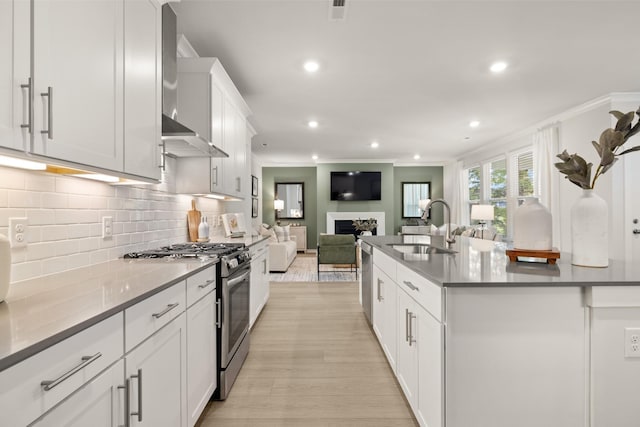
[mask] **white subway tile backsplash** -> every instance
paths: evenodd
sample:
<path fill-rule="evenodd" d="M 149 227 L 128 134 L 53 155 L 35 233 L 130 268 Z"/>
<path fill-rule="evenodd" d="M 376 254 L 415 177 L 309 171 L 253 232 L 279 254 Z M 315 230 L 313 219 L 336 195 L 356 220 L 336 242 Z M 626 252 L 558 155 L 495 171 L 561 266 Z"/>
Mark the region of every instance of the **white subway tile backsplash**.
<path fill-rule="evenodd" d="M 128 252 L 144 250 L 188 240 L 186 213 L 191 207 L 192 196 L 171 194 L 165 191 L 173 187 L 172 183 L 153 186 L 127 187 L 110 185 L 77 178 L 46 173 L 0 168 L 0 233 L 8 234 L 8 217 L 27 217 L 29 225 L 28 247 L 12 249 L 12 282 L 17 282 L 70 269 L 99 263 L 115 259 Z M 196 197 L 197 208 L 208 215 L 219 215 L 223 211 L 221 202 Z M 102 216 L 112 216 L 114 221 L 114 237 L 102 239 Z M 174 179 L 169 173 L 166 179 Z"/>

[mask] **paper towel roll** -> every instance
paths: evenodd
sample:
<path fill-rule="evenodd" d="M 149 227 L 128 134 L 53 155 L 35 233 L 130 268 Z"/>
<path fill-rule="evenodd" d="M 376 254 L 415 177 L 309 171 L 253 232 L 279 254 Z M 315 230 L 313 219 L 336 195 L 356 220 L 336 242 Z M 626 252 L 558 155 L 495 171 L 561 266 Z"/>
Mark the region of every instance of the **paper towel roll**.
<path fill-rule="evenodd" d="M 4 301 L 7 295 L 9 288 L 10 281 L 11 261 L 10 243 L 6 236 L 0 234 L 0 302 Z"/>

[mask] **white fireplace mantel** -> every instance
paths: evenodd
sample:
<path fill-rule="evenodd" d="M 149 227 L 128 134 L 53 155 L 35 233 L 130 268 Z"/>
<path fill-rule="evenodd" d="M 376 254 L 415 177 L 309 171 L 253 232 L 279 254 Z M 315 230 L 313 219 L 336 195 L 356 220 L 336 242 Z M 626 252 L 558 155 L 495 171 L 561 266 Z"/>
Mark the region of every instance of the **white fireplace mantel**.
<path fill-rule="evenodd" d="M 346 220 L 367 219 L 372 218 L 376 219 L 378 225 L 376 229 L 378 235 L 385 235 L 385 212 L 327 212 L 326 226 L 327 234 L 335 234 L 335 220 Z"/>

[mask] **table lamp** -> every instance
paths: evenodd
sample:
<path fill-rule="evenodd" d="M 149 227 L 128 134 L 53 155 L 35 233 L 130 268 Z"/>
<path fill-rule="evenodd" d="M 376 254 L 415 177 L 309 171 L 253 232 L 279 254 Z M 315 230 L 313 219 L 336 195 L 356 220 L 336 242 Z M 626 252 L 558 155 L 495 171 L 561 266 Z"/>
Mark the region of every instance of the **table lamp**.
<path fill-rule="evenodd" d="M 275 199 L 274 201 L 274 205 L 276 221 L 277 224 L 280 225 L 279 216 L 279 212 L 284 209 L 284 201 L 279 199 Z"/>
<path fill-rule="evenodd" d="M 486 221 L 490 221 L 494 220 L 494 205 L 483 205 L 475 204 L 477 205 L 472 205 L 470 218 L 473 220 L 477 220 L 480 225 L 481 235 L 481 239 L 485 238 L 484 237 L 484 231 L 486 228 Z"/>
<path fill-rule="evenodd" d="M 430 199 L 420 199 L 418 205 L 419 205 L 419 209 L 423 211 L 421 218 L 422 219 L 426 221 L 428 218 L 428 214 L 426 210 L 426 208 L 430 201 Z"/>

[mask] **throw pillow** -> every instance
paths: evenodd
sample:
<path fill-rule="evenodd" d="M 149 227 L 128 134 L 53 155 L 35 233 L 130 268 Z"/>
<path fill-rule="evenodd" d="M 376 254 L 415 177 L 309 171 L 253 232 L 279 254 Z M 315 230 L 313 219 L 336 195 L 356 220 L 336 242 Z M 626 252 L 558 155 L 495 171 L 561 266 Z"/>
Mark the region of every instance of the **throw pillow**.
<path fill-rule="evenodd" d="M 261 227 L 260 231 L 260 235 L 268 237 L 268 242 L 271 243 L 277 243 L 278 241 L 275 231 L 271 228 L 269 228 Z"/>
<path fill-rule="evenodd" d="M 275 230 L 276 235 L 279 242 L 289 241 L 290 239 L 290 225 L 282 226 L 277 226 L 277 225 L 273 227 Z"/>

